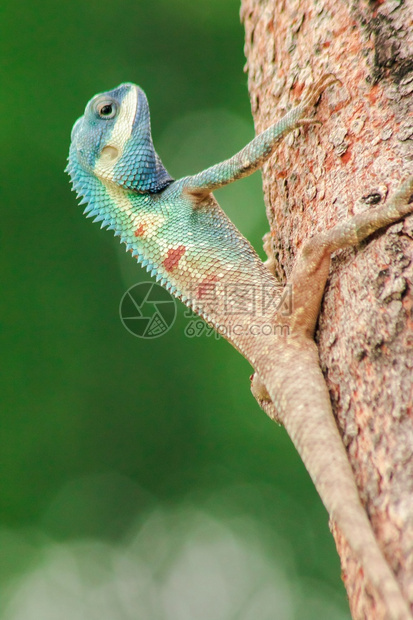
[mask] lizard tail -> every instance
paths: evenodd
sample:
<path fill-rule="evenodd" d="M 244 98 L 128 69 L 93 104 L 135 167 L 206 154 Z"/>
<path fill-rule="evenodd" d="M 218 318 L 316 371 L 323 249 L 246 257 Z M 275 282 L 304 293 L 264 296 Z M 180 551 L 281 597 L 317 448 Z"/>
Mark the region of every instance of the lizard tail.
<path fill-rule="evenodd" d="M 361 503 L 351 467 L 332 412 L 328 390 L 319 366 L 318 354 L 315 342 L 308 340 L 305 348 L 301 339 L 298 347 L 292 339 L 289 346 L 277 351 L 278 360 L 276 367 L 268 368 L 268 354 L 263 359 L 262 366 L 257 359 L 256 368 L 278 412 L 266 411 L 284 425 L 303 461 L 329 514 L 339 528 L 360 561 L 368 579 L 381 596 L 387 611 L 385 618 L 393 620 L 412 620 L 412 616 L 398 583 L 379 547 L 364 508 Z"/>

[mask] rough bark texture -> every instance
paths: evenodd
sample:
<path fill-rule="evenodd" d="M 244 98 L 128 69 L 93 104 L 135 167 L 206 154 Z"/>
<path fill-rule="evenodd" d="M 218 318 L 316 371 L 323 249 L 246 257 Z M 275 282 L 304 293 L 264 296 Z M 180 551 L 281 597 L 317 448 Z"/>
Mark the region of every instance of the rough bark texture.
<path fill-rule="evenodd" d="M 413 171 L 413 0 L 390 0 L 381 2 L 326 0 L 242 0 L 241 16 L 246 29 L 246 52 L 250 94 L 257 132 L 262 131 L 288 108 L 302 92 L 305 84 L 326 72 L 332 72 L 343 81 L 324 94 L 316 114 L 323 124 L 291 134 L 263 170 L 263 182 L 278 274 L 282 282 L 288 278 L 295 257 L 305 239 L 360 210 L 374 208 Z M 413 603 L 413 371 L 413 216 L 377 235 L 361 247 L 340 252 L 333 259 L 317 333 L 321 360 L 339 425 L 365 506 L 381 547 L 398 578 L 406 598 Z M 353 618 L 384 619 L 378 598 L 366 582 L 343 537 L 332 524 Z"/>

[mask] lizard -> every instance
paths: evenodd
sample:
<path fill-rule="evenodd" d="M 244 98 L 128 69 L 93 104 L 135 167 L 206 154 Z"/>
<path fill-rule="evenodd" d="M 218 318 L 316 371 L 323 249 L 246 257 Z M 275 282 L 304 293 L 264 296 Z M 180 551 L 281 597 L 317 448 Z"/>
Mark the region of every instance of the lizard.
<path fill-rule="evenodd" d="M 331 74 L 326 74 L 306 89 L 299 103 L 232 157 L 195 174 L 174 180 L 167 171 L 153 145 L 148 101 L 143 89 L 131 83 L 124 83 L 114 89 L 93 97 L 73 127 L 67 170 L 81 204 L 86 204 L 85 214 L 114 232 L 132 255 L 163 286 L 223 335 L 251 364 L 255 372 L 251 390 L 265 412 L 285 427 L 301 457 L 330 516 L 343 533 L 370 582 L 377 591 L 391 620 L 412 620 L 411 611 L 401 592 L 399 585 L 380 549 L 359 496 L 351 467 L 333 415 L 328 390 L 320 368 L 314 333 L 329 269 L 331 254 L 338 249 L 357 244 L 379 229 L 399 220 L 413 211 L 413 176 L 403 183 L 385 204 L 371 211 L 363 212 L 316 235 L 305 242 L 293 268 L 287 286 L 292 293 L 290 308 L 286 308 L 285 288 L 221 209 L 212 192 L 257 170 L 275 151 L 280 140 L 295 128 L 318 122 L 308 118 L 323 92 L 338 80 Z"/>

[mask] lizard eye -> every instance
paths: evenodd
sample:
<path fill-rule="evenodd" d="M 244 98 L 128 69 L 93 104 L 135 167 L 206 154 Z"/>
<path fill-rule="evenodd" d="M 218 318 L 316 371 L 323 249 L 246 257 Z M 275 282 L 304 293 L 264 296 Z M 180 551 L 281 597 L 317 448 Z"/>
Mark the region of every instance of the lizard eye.
<path fill-rule="evenodd" d="M 117 109 L 116 105 L 113 101 L 108 100 L 99 102 L 96 106 L 96 110 L 99 117 L 106 120 L 112 118 L 116 115 Z"/>

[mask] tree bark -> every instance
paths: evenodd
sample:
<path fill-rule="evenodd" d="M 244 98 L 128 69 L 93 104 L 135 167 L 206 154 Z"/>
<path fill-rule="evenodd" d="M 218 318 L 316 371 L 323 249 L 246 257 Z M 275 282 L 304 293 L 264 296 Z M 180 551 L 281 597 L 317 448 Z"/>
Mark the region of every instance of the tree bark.
<path fill-rule="evenodd" d="M 287 138 L 263 170 L 263 183 L 277 271 L 280 280 L 285 282 L 304 240 L 361 210 L 370 209 L 383 202 L 413 170 L 413 0 L 366 1 L 308 0 L 242 0 L 241 17 L 245 25 L 250 97 L 257 133 L 263 131 L 297 101 L 306 83 L 329 71 L 343 82 L 330 88 L 322 97 L 315 117 L 324 124 L 297 131 Z M 361 247 L 340 251 L 333 259 L 317 332 L 321 363 L 337 419 L 362 498 L 382 550 L 399 581 L 405 597 L 413 604 L 413 240 L 413 216 L 368 239 Z M 378 597 L 365 581 L 361 570 L 337 528 L 331 524 L 342 565 L 342 576 L 347 589 L 353 619 L 381 619 L 385 616 Z"/>

